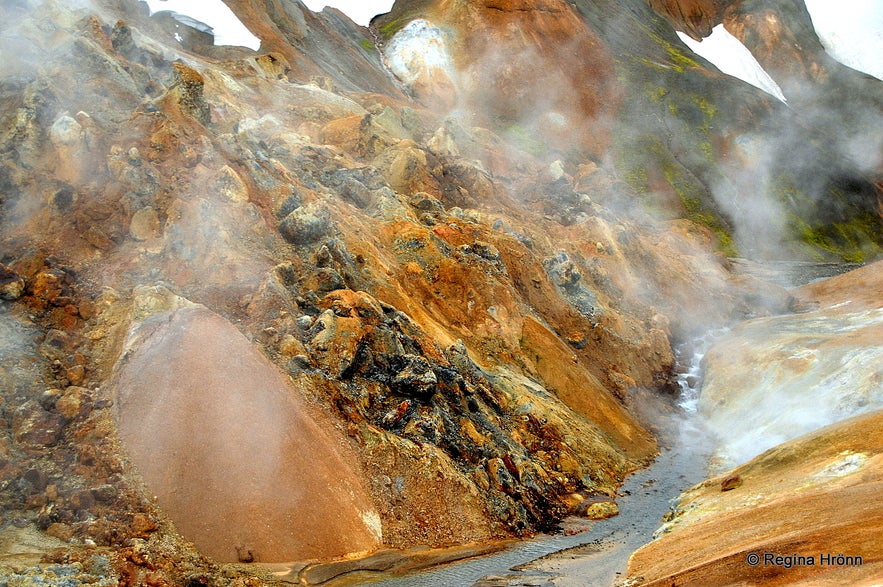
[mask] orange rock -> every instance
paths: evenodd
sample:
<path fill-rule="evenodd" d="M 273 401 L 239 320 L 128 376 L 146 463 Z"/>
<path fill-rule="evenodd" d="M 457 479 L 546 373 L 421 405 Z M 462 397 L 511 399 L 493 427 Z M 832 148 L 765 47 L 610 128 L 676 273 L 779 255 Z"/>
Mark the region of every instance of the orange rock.
<path fill-rule="evenodd" d="M 726 5 L 732 3 L 727 0 L 650 0 L 651 7 L 659 14 L 669 20 L 674 28 L 687 34 L 698 41 L 710 35 L 713 27 L 719 23 Z"/>
<path fill-rule="evenodd" d="M 678 507 L 682 512 L 660 537 L 640 549 L 630 558 L 628 574 L 630 578 L 642 577 L 641 587 L 659 587 L 673 585 L 869 585 L 883 575 L 883 543 L 878 539 L 883 528 L 883 410 L 846 420 L 779 446 L 726 474 L 725 478 L 740 476 L 752 480 L 737 491 L 720 492 L 721 478 L 708 480 L 684 493 Z M 838 555 L 852 558 L 836 563 Z"/>

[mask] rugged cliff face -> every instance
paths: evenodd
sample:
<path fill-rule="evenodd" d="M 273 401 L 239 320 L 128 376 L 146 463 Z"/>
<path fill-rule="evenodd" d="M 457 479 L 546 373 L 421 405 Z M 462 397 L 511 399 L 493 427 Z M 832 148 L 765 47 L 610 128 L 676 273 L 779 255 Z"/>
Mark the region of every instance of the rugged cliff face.
<path fill-rule="evenodd" d="M 715 325 L 787 309 L 787 293 L 730 271 L 726 258 L 713 252 L 731 234 L 712 198 L 664 198 L 662 184 L 688 192 L 716 178 L 712 160 L 776 108 L 769 99 L 687 59 L 670 28 L 643 3 L 401 2 L 369 32 L 330 10 L 316 16 L 297 3 L 230 1 L 230 5 L 263 43 L 260 51 L 208 45 L 200 34 L 178 40 L 137 2 L 82 5 L 21 1 L 0 7 L 4 62 L 0 87 L 2 357 L 0 489 L 8 539 L 19 545 L 36 535 L 55 561 L 131 584 L 182 584 L 225 573 L 256 585 L 255 569 L 217 569 L 203 555 L 221 562 L 264 562 L 355 555 L 382 546 L 445 545 L 512 536 L 549 528 L 585 503 L 612 496 L 624 474 L 644 464 L 658 449 L 647 422 L 637 417 L 636 391 L 670 394 L 675 366 L 672 345 Z M 319 517 L 303 504 L 325 504 Z"/>
<path fill-rule="evenodd" d="M 545 145 L 552 145 L 563 153 L 575 149 L 598 158 L 604 155 L 610 140 L 610 121 L 618 106 L 620 87 L 617 82 L 611 53 L 595 32 L 587 26 L 573 6 L 562 0 L 545 0 L 541 2 L 503 1 L 477 2 L 401 2 L 374 24 L 384 42 L 384 51 L 390 63 L 408 62 L 409 43 L 401 41 L 411 36 L 416 43 L 421 35 L 437 34 L 445 44 L 442 50 L 447 51 L 447 67 L 437 73 L 435 81 L 418 79 L 410 83 L 416 97 L 473 117 L 470 123 L 498 130 L 507 139 L 521 142 L 527 150 L 544 150 Z M 420 31 L 413 24 L 418 17 L 426 24 Z"/>
<path fill-rule="evenodd" d="M 720 23 L 725 8 L 732 4 L 739 4 L 728 0 L 650 0 L 649 4 L 656 12 L 669 20 L 676 30 L 682 31 L 698 41 L 710 35 L 714 26 Z"/>
<path fill-rule="evenodd" d="M 744 1 L 716 2 L 650 2 L 677 29 L 697 39 L 707 36 L 713 26 L 721 24 L 745 45 L 783 90 L 789 108 L 772 103 L 769 109 L 754 110 L 749 127 L 723 133 L 724 143 L 715 137 L 721 129 L 714 112 L 708 112 L 710 147 L 705 149 L 717 161 L 735 163 L 721 167 L 726 176 L 718 178 L 696 155 L 677 157 L 700 182 L 684 181 L 685 190 L 668 180 L 682 198 L 690 190 L 702 207 L 708 207 L 709 195 L 719 208 L 710 210 L 736 238 L 745 254 L 782 258 L 781 247 L 797 257 L 809 253 L 817 258 L 831 254 L 853 260 L 869 260 L 880 254 L 881 163 L 878 140 L 881 124 L 880 80 L 842 66 L 826 54 L 816 34 L 804 3 L 799 0 L 784 2 Z M 751 231 L 776 235 L 768 241 L 747 236 Z M 764 209 L 767 219 L 757 218 L 750 209 Z M 671 108 L 678 108 L 675 101 L 665 98 Z M 682 151 L 695 153 L 695 149 L 681 146 Z M 743 107 L 737 102 L 723 108 Z M 740 198 L 745 205 L 731 205 Z M 685 119 L 673 109 L 676 118 Z"/>

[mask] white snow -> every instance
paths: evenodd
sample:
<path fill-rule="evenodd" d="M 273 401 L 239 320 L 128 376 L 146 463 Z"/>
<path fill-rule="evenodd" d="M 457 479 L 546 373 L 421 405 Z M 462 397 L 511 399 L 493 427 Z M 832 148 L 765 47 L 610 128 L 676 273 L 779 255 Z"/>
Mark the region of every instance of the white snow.
<path fill-rule="evenodd" d="M 244 46 L 255 50 L 259 49 L 261 41 L 247 29 L 226 4 L 221 0 L 142 0 L 148 3 L 151 14 L 162 11 L 171 11 L 183 16 L 202 22 L 210 27 L 214 35 L 214 45 Z M 180 38 L 176 34 L 176 38 L 180 43 Z"/>
<path fill-rule="evenodd" d="M 883 0 L 804 0 L 815 30 L 827 52 L 835 59 L 848 66 L 883 80 Z M 695 41 L 683 33 L 678 32 L 679 37 L 695 52 L 714 64 L 723 72 L 743 80 L 767 92 L 785 102 L 785 97 L 777 83 L 762 68 L 747 48 L 720 24 L 713 29 L 712 34 L 700 43 Z"/>
<path fill-rule="evenodd" d="M 815 30 L 827 52 L 835 59 L 848 66 L 883 80 L 883 2 L 876 0 L 805 0 L 806 7 L 812 19 Z"/>
<path fill-rule="evenodd" d="M 338 9 L 345 13 L 354 22 L 363 26 L 368 26 L 372 18 L 376 15 L 389 12 L 395 0 L 302 0 L 305 5 L 311 10 L 315 12 L 319 12 L 326 6 L 330 6 Z"/>
<path fill-rule="evenodd" d="M 786 98 L 778 85 L 756 60 L 749 50 L 720 24 L 713 28 L 711 35 L 698 42 L 678 30 L 678 34 L 688 47 L 715 65 L 722 72 L 742 80 L 772 95 L 785 103 Z"/>

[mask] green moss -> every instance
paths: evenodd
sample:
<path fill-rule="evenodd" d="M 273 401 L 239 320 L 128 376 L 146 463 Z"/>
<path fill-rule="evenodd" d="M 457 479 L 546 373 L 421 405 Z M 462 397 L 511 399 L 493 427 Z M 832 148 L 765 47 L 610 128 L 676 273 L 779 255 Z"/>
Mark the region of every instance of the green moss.
<path fill-rule="evenodd" d="M 627 185 L 634 191 L 638 193 L 642 193 L 649 190 L 649 181 L 646 168 L 642 166 L 635 165 L 635 166 L 628 167 L 623 175 L 623 178 Z"/>
<path fill-rule="evenodd" d="M 691 94 L 691 102 L 696 106 L 701 114 L 701 122 L 698 128 L 700 131 L 707 134 L 711 132 L 713 122 L 717 113 L 717 108 L 715 104 L 708 100 L 705 96 L 698 94 Z"/>
<path fill-rule="evenodd" d="M 847 262 L 862 263 L 883 254 L 883 249 L 875 238 L 877 234 L 878 220 L 868 215 L 861 215 L 847 222 L 840 222 L 825 226 L 811 225 L 799 217 L 792 216 L 792 225 L 803 243 L 817 250 L 816 258 L 825 258 L 819 251 L 832 255 Z"/>
<path fill-rule="evenodd" d="M 709 100 L 705 95 L 695 94 L 692 97 L 693 102 L 697 105 L 704 115 L 707 121 L 711 121 L 717 113 L 717 106 Z"/>
<path fill-rule="evenodd" d="M 382 25 L 379 29 L 379 31 L 384 40 L 389 40 L 400 30 L 407 24 L 408 20 L 406 19 L 395 19 Z"/>
<path fill-rule="evenodd" d="M 663 99 L 667 96 L 669 92 L 664 86 L 660 85 L 650 84 L 645 85 L 645 92 L 650 99 L 655 102 L 661 103 Z"/>
<path fill-rule="evenodd" d="M 677 47 L 656 33 L 650 33 L 651 38 L 659 45 L 663 48 L 668 58 L 668 64 L 660 63 L 647 58 L 639 57 L 634 57 L 635 61 L 645 66 L 662 71 L 673 71 L 682 73 L 688 69 L 701 67 L 697 61 L 683 52 Z"/>
<path fill-rule="evenodd" d="M 375 50 L 375 45 L 370 39 L 364 39 L 359 42 L 359 46 L 364 50 L 370 52 Z"/>
<path fill-rule="evenodd" d="M 721 220 L 714 211 L 709 209 L 705 203 L 709 197 L 703 188 L 687 178 L 674 163 L 668 162 L 663 165 L 663 173 L 667 181 L 675 191 L 685 211 L 687 218 L 696 224 L 706 227 L 717 237 L 717 249 L 728 257 L 738 256 L 739 252 L 731 235 L 728 228 Z"/>
<path fill-rule="evenodd" d="M 700 67 L 699 63 L 682 52 L 671 44 L 666 43 L 666 51 L 669 57 L 681 71 L 691 68 L 696 68 Z"/>
<path fill-rule="evenodd" d="M 849 218 L 832 221 L 828 218 L 817 214 L 818 203 L 799 188 L 797 178 L 786 174 L 781 174 L 774 178 L 770 185 L 771 193 L 788 211 L 788 229 L 793 236 L 794 242 L 792 246 L 820 261 L 836 258 L 849 262 L 864 262 L 880 256 L 883 252 L 880 219 L 873 211 L 853 209 Z M 849 195 L 838 190 L 833 190 L 824 197 L 843 202 L 849 202 Z"/>
<path fill-rule="evenodd" d="M 502 133 L 506 138 L 519 149 L 527 153 L 538 156 L 546 152 L 547 146 L 544 142 L 538 139 L 536 133 L 521 125 L 517 124 L 512 124 Z"/>

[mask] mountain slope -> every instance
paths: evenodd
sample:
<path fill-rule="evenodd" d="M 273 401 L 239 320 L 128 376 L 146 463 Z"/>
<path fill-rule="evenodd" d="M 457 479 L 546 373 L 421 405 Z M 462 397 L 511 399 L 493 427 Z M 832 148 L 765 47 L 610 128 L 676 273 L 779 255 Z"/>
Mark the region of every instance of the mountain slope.
<path fill-rule="evenodd" d="M 4 513 L 35 533 L 90 546 L 66 551 L 67 562 L 109 560 L 102 568 L 121 584 L 185 584 L 197 576 L 228 573 L 245 577 L 259 570 L 215 567 L 203 554 L 225 563 L 352 555 L 378 546 L 446 545 L 524 535 L 551 528 L 582 504 L 612 497 L 623 476 L 651 459 L 658 446 L 634 399 L 645 391 L 670 395 L 674 387 L 674 346 L 711 327 L 787 309 L 786 292 L 732 272 L 726 259 L 712 252 L 733 230 L 706 188 L 725 173 L 711 163 L 781 105 L 685 56 L 673 31 L 644 4 L 485 2 L 398 3 L 392 14 L 374 22 L 375 36 L 332 11 L 313 16 L 298 3 L 228 3 L 262 42 L 262 51 L 213 46 L 195 32 L 182 42 L 137 2 L 82 6 L 25 0 L 0 7 L 5 55 L 0 95 L 3 335 L 5 357 L 0 454 Z M 148 470 L 152 440 L 171 469 L 198 477 L 189 460 L 244 460 L 266 431 L 245 440 L 268 389 L 287 397 L 272 414 L 321 412 L 322 432 L 258 443 L 271 449 L 300 451 L 294 466 L 259 470 L 273 492 L 302 480 L 306 489 L 328 484 L 328 464 L 340 458 L 342 474 L 325 494 L 330 517 L 356 530 L 352 541 L 343 544 L 291 524 L 296 506 L 272 519 L 271 533 L 294 538 L 270 549 L 226 538 L 217 551 L 185 507 L 218 496 L 217 483 L 194 486 L 182 501 Z M 172 372 L 183 349 L 209 374 L 171 383 L 167 372 L 152 372 L 173 404 L 188 405 L 183 423 L 206 427 L 197 435 L 168 437 L 128 426 L 144 422 L 151 391 L 134 367 L 154 356 Z M 416 16 L 451 60 L 417 64 L 413 85 L 393 78 L 372 39 L 388 50 Z M 138 324 L 155 313 L 174 323 L 193 305 L 203 305 L 212 343 L 228 350 L 230 364 L 211 368 L 225 351 L 161 328 L 144 342 Z M 260 387 L 233 376 L 244 367 L 278 372 Z M 194 453 L 160 452 L 162 439 Z"/>

